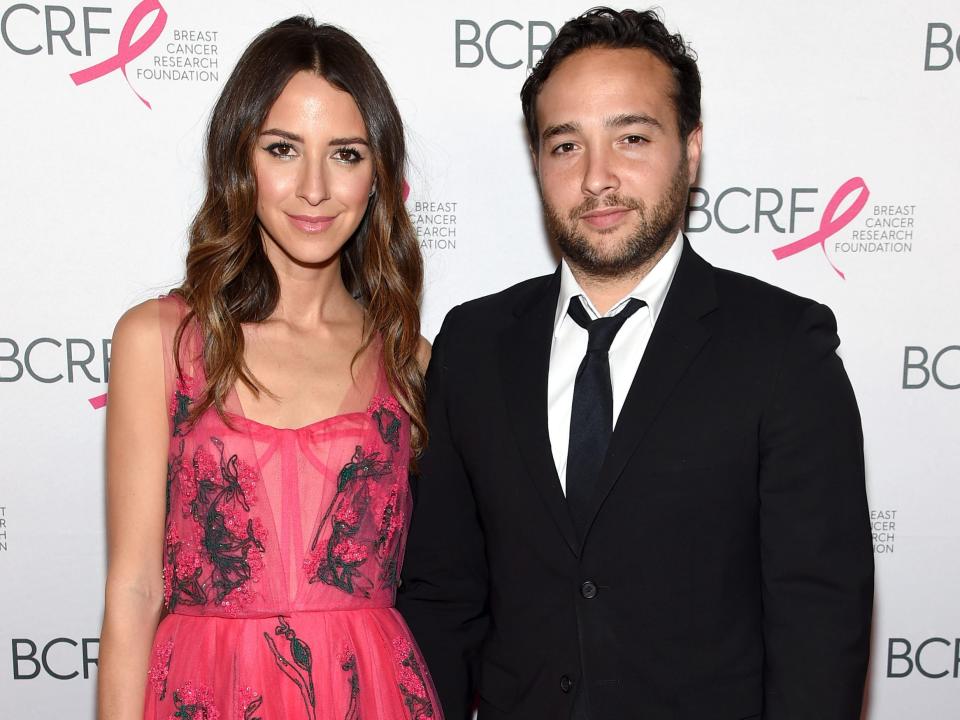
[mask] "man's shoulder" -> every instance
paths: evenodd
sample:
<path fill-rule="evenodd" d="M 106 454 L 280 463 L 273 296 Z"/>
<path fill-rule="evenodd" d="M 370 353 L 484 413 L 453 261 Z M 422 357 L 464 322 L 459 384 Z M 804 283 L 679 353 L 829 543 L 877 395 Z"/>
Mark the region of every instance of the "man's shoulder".
<path fill-rule="evenodd" d="M 781 287 L 753 276 L 728 269 L 719 267 L 713 267 L 718 288 L 721 293 L 735 297 L 740 296 L 754 300 L 760 299 L 777 305 L 796 306 L 807 305 L 814 301 Z"/>
<path fill-rule="evenodd" d="M 745 365 L 761 367 L 782 358 L 789 347 L 804 347 L 809 350 L 823 353 L 832 352 L 839 344 L 836 319 L 830 308 L 814 300 L 748 275 L 726 269 L 712 268 L 716 298 L 715 309 L 702 319 L 715 339 L 719 340 Z"/>
<path fill-rule="evenodd" d="M 498 331 L 510 322 L 530 304 L 543 299 L 545 293 L 549 292 L 551 283 L 555 280 L 555 273 L 527 279 L 500 291 L 464 302 L 449 311 L 444 322 L 444 328 L 451 332 L 461 331 L 465 330 L 472 334 Z"/>
<path fill-rule="evenodd" d="M 752 276 L 724 268 L 713 267 L 718 298 L 722 307 L 733 313 L 743 312 L 755 317 L 765 317 L 772 321 L 793 325 L 799 316 L 812 306 L 818 305 L 817 301 L 800 295 Z"/>

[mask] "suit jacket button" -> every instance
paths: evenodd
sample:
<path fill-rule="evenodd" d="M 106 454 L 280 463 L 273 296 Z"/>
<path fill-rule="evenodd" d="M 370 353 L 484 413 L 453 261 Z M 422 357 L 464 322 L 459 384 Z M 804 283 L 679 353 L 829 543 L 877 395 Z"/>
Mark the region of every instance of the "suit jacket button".
<path fill-rule="evenodd" d="M 588 580 L 584 582 L 581 586 L 580 591 L 582 596 L 587 599 L 593 599 L 598 594 L 598 589 L 594 582 Z"/>
<path fill-rule="evenodd" d="M 568 675 L 563 675 L 560 680 L 560 689 L 565 693 L 569 693 L 573 686 L 573 681 Z"/>

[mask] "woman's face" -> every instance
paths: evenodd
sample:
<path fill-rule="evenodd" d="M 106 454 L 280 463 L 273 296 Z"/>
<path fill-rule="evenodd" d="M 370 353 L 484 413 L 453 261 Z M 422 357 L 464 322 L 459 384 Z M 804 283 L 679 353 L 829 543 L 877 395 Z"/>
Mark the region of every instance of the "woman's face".
<path fill-rule="evenodd" d="M 257 214 L 267 255 L 274 267 L 290 261 L 298 265 L 322 265 L 334 259 L 358 226 L 366 210 L 374 180 L 374 172 L 365 124 L 353 97 L 311 72 L 301 71 L 292 77 L 269 111 L 256 143 L 253 164 L 257 185 Z"/>

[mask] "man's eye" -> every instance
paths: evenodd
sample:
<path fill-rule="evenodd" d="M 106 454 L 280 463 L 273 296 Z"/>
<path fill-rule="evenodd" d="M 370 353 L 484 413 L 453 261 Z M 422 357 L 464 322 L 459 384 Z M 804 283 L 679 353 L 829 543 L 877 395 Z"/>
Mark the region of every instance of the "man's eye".
<path fill-rule="evenodd" d="M 571 142 L 562 143 L 555 147 L 553 151 L 556 154 L 563 154 L 571 152 L 576 148 L 575 144 Z"/>
<path fill-rule="evenodd" d="M 643 136 L 637 135 L 629 135 L 624 138 L 624 142 L 628 144 L 642 144 L 648 141 Z"/>

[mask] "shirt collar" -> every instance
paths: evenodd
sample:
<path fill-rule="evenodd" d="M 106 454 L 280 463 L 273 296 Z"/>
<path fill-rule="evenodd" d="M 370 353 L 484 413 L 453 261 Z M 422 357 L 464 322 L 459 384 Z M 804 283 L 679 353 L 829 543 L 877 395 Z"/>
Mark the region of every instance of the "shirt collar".
<path fill-rule="evenodd" d="M 683 247 L 682 235 L 678 234 L 670 248 L 647 275 L 643 277 L 633 290 L 613 305 L 607 316 L 616 315 L 630 298 L 635 298 L 645 301 L 647 314 L 653 325 L 657 320 L 678 265 Z M 564 322 L 568 319 L 567 309 L 572 298 L 580 296 L 590 318 L 597 318 L 599 314 L 576 280 L 565 259 L 561 259 L 560 290 L 555 316 L 554 335 L 558 333 Z"/>

